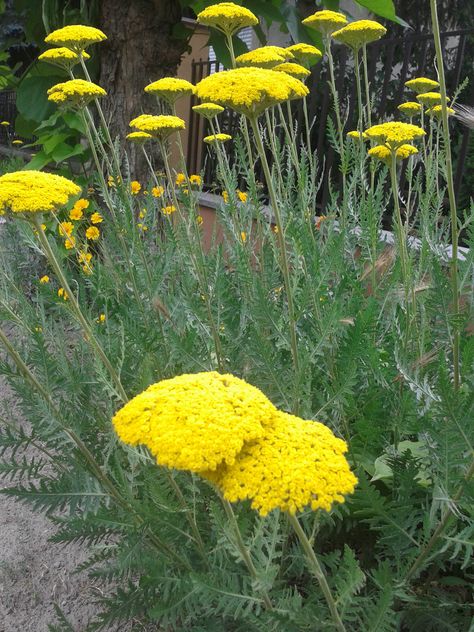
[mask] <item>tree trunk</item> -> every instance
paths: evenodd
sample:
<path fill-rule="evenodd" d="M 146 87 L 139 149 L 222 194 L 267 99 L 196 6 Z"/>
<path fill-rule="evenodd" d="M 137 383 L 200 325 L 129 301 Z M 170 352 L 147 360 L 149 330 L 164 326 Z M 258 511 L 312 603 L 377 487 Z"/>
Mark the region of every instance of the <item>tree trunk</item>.
<path fill-rule="evenodd" d="M 114 139 L 118 135 L 122 142 L 126 134 L 130 131 L 129 124 L 130 119 L 142 113 L 157 113 L 156 101 L 143 92 L 145 85 L 164 76 L 175 76 L 183 54 L 187 48 L 187 39 L 173 37 L 173 29 L 181 20 L 182 14 L 179 0 L 101 0 L 100 28 L 107 34 L 108 40 L 101 45 L 101 60 L 100 83 L 107 91 L 109 96 L 101 102 Z M 135 155 L 132 151 L 131 160 L 131 167 L 137 178 L 142 170 L 141 154 Z"/>

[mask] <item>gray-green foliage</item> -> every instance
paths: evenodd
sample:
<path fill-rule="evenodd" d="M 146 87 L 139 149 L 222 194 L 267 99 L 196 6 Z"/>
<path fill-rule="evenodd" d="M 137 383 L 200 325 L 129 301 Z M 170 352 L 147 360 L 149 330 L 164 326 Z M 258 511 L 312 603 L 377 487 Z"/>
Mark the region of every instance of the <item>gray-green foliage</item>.
<path fill-rule="evenodd" d="M 265 197 L 242 142 L 236 141 L 240 159 L 232 170 L 225 166 L 217 176 L 231 197 L 215 211 L 224 236 L 203 254 L 192 196 L 180 193 L 181 213 L 164 220 L 153 195 L 130 197 L 127 184 L 112 190 L 116 222 L 105 209 L 99 182 L 93 195 L 105 218 L 90 277 L 63 248 L 55 230 L 47 237 L 62 259 L 82 309 L 131 397 L 151 383 L 181 373 L 217 369 L 234 373 L 261 388 L 278 407 L 325 423 L 349 443 L 349 459 L 360 480 L 354 494 L 329 514 L 307 512 L 301 520 L 322 560 L 346 629 L 371 632 L 468 630 L 472 540 L 472 488 L 465 479 L 472 459 L 473 370 L 474 342 L 467 328 L 472 312 L 473 225 L 466 227 L 471 251 L 459 265 L 466 307 L 456 322 L 451 318 L 449 274 L 440 256 L 448 238 L 438 219 L 443 189 L 436 193 L 434 164 L 414 177 L 414 219 L 422 245 L 410 258 L 416 308 L 408 311 L 396 248 L 372 243 L 389 203 L 385 168 L 377 168 L 374 191 L 360 192 L 358 145 L 346 142 L 351 173 L 345 200 L 346 227 L 336 222 L 335 212 L 341 202 L 334 193 L 326 219 L 316 224 L 314 203 L 317 178 L 303 149 L 295 166 L 285 143 L 268 147 L 277 152 L 273 175 L 283 217 L 296 317 L 299 368 L 295 370 L 276 236 L 264 212 Z M 239 526 L 257 567 L 257 580 L 248 575 L 235 542 L 235 534 L 213 490 L 200 479 L 178 471 L 167 477 L 145 450 L 127 448 L 115 437 L 110 419 L 120 405 L 108 373 L 96 359 L 67 305 L 56 293 L 58 285 L 28 226 L 18 220 L 1 225 L 0 318 L 21 357 L 50 395 L 48 403 L 9 359 L 2 355 L 0 370 L 13 392 L 2 403 L 0 475 L 8 482 L 4 492 L 47 512 L 58 528 L 53 542 L 80 542 L 88 546 L 91 558 L 81 567 L 114 591 L 101 599 L 101 613 L 88 629 L 99 630 L 134 620 L 176 631 L 296 631 L 333 630 L 326 602 L 305 566 L 301 551 L 284 514 L 260 518 L 244 504 L 237 508 Z M 451 337 L 454 326 L 461 330 L 462 386 L 457 393 L 452 388 Z M 179 486 L 204 541 L 205 555 L 200 551 L 172 481 Z M 249 198 L 242 205 L 233 194 L 243 178 Z M 145 207 L 147 233 L 138 231 L 136 214 Z M 274 610 L 264 609 L 261 588 L 269 592 Z M 59 609 L 56 629 L 70 629 Z M 39 285 L 41 275 L 50 274 L 51 284 Z M 370 267 L 378 261 L 375 288 Z M 431 549 L 429 539 L 444 525 Z M 105 324 L 96 322 L 100 313 L 106 314 Z M 271 145 L 271 129 L 263 137 Z M 101 467 L 98 473 L 87 454 Z"/>

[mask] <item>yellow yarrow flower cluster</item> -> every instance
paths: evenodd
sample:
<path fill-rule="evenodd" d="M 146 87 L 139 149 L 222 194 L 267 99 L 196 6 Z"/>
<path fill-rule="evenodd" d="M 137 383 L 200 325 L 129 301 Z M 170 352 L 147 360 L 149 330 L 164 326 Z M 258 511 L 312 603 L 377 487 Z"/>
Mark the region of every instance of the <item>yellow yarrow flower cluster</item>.
<path fill-rule="evenodd" d="M 322 57 L 322 52 L 317 48 L 309 44 L 303 43 L 299 43 L 290 46 L 285 49 L 292 54 L 297 62 L 302 65 L 308 68 L 314 65 L 320 61 Z"/>
<path fill-rule="evenodd" d="M 242 54 L 236 57 L 236 62 L 237 66 L 246 67 L 257 67 L 270 69 L 279 64 L 294 58 L 294 55 L 286 49 L 281 47 L 268 45 L 270 46 L 266 46 L 260 47 Z"/>
<path fill-rule="evenodd" d="M 385 145 L 378 145 L 368 150 L 368 155 L 381 161 L 390 166 L 392 158 L 392 150 Z M 396 160 L 400 161 L 418 153 L 418 149 L 414 146 L 409 144 L 403 144 L 396 149 Z"/>
<path fill-rule="evenodd" d="M 425 93 L 421 93 L 416 96 L 417 101 L 426 106 L 431 107 L 441 104 L 442 100 L 442 94 L 435 92 L 429 92 Z M 449 97 L 446 97 L 448 103 L 450 101 Z"/>
<path fill-rule="evenodd" d="M 372 126 L 365 131 L 369 139 L 374 140 L 380 143 L 385 143 L 389 148 L 394 150 L 401 145 L 411 142 L 427 134 L 422 128 L 408 123 L 396 122 L 390 122 Z"/>
<path fill-rule="evenodd" d="M 60 106 L 74 108 L 83 108 L 89 104 L 92 100 L 106 95 L 106 91 L 101 87 L 91 82 L 80 79 L 75 79 L 55 85 L 47 91 L 48 96 L 48 100 L 53 102 Z"/>
<path fill-rule="evenodd" d="M 147 93 L 152 94 L 164 100 L 171 105 L 178 99 L 185 96 L 191 96 L 194 92 L 194 86 L 188 81 L 183 79 L 177 78 L 166 77 L 151 83 L 145 87 L 144 91 Z"/>
<path fill-rule="evenodd" d="M 214 144 L 223 143 L 231 140 L 232 136 L 228 134 L 220 133 L 212 135 L 211 135 L 204 137 L 203 141 L 207 144 Z"/>
<path fill-rule="evenodd" d="M 329 35 L 347 24 L 347 17 L 342 13 L 329 10 L 322 10 L 316 12 L 312 15 L 304 19 L 302 22 L 305 26 L 309 27 L 318 31 L 325 35 Z"/>
<path fill-rule="evenodd" d="M 439 87 L 439 82 L 425 77 L 421 77 L 419 78 L 415 78 L 405 82 L 405 86 L 412 90 L 418 94 L 420 94 L 432 91 Z"/>
<path fill-rule="evenodd" d="M 154 137 L 150 134 L 146 132 L 140 131 L 136 131 L 130 133 L 126 135 L 126 139 L 130 141 L 140 145 L 153 138 Z"/>
<path fill-rule="evenodd" d="M 161 465 L 196 472 L 217 486 L 226 499 L 232 502 L 249 499 L 254 509 L 265 515 L 276 508 L 292 514 L 309 506 L 314 510 L 321 508 L 329 511 L 334 502 L 344 502 L 344 495 L 352 493 L 357 482 L 344 455 L 347 450 L 347 443 L 335 437 L 329 428 L 317 422 L 304 420 L 277 410 L 258 389 L 231 375 L 221 375 L 215 371 L 175 377 L 153 385 L 129 402 L 115 415 L 113 422 L 116 432 L 123 441 L 132 445 L 146 445 Z M 247 234 L 241 233 L 242 242 L 247 241 Z"/>
<path fill-rule="evenodd" d="M 153 137 L 161 140 L 165 139 L 174 132 L 185 129 L 185 124 L 184 120 L 176 116 L 168 115 L 155 115 L 143 114 L 130 121 L 130 127 L 149 134 Z"/>
<path fill-rule="evenodd" d="M 75 183 L 61 176 L 33 170 L 8 173 L 0 177 L 0 215 L 10 212 L 17 213 L 34 213 L 53 212 L 66 205 L 73 198 L 79 195 L 81 190 Z"/>
<path fill-rule="evenodd" d="M 333 38 L 355 50 L 357 50 L 364 45 L 375 41 L 386 35 L 387 29 L 377 22 L 370 20 L 359 20 L 349 24 L 343 28 L 332 33 Z"/>
<path fill-rule="evenodd" d="M 293 514 L 309 506 L 313 510 L 321 509 L 329 511 L 334 502 L 344 502 L 344 495 L 354 492 L 357 479 L 350 469 L 344 454 L 347 450 L 347 444 L 334 436 L 330 429 L 317 421 L 309 421 L 278 411 L 266 427 L 263 436 L 245 445 L 232 465 L 222 465 L 214 472 L 205 472 L 204 476 L 216 484 L 226 499 L 232 502 L 250 499 L 252 507 L 263 516 L 276 509 Z"/>
<path fill-rule="evenodd" d="M 405 102 L 398 106 L 398 110 L 403 114 L 408 117 L 412 117 L 421 114 L 422 108 L 421 104 L 417 102 Z"/>
<path fill-rule="evenodd" d="M 80 60 L 79 54 L 71 49 L 64 47 L 59 47 L 46 50 L 38 57 L 38 60 L 51 64 L 66 70 L 69 70 L 77 64 Z M 82 53 L 84 59 L 88 59 L 91 57 L 85 52 Z"/>
<path fill-rule="evenodd" d="M 361 132 L 356 130 L 352 130 L 347 133 L 347 137 L 354 140 L 358 140 L 362 139 L 363 140 L 367 140 L 368 138 L 365 132 Z"/>
<path fill-rule="evenodd" d="M 257 17 L 248 9 L 231 2 L 222 2 L 206 8 L 197 15 L 197 19 L 198 23 L 215 28 L 228 36 L 232 35 L 243 28 L 257 25 L 259 21 Z"/>
<path fill-rule="evenodd" d="M 204 117 L 209 120 L 213 118 L 224 111 L 223 107 L 217 104 L 211 103 L 203 103 L 192 107 L 193 111 Z"/>
<path fill-rule="evenodd" d="M 439 119 L 442 117 L 442 106 L 440 105 L 436 105 L 426 110 L 426 114 L 431 117 L 433 117 Z M 447 111 L 448 117 L 456 114 L 456 112 L 453 108 L 447 107 Z"/>
<path fill-rule="evenodd" d="M 196 94 L 200 99 L 212 101 L 232 109 L 250 118 L 258 116 L 266 109 L 275 105 L 291 99 L 302 98 L 308 94 L 308 89 L 301 81 L 283 73 L 276 74 L 273 70 L 258 68 L 239 68 L 232 70 L 224 71 L 210 75 L 198 83 L 196 87 Z"/>
<path fill-rule="evenodd" d="M 46 43 L 62 47 L 66 47 L 80 54 L 86 47 L 106 40 L 107 36 L 100 30 L 94 27 L 81 25 L 69 25 L 56 30 L 49 34 L 45 39 Z"/>
<path fill-rule="evenodd" d="M 274 67 L 273 70 L 277 72 L 283 72 L 291 76 L 301 80 L 305 79 L 311 74 L 309 70 L 303 66 L 297 63 L 285 62 Z"/>
<path fill-rule="evenodd" d="M 264 425 L 276 414 L 276 409 L 258 389 L 231 375 L 222 375 L 216 372 L 199 373 L 183 375 L 154 384 L 126 404 L 112 419 L 117 435 L 125 442 L 132 445 L 146 445 L 160 465 L 197 472 L 213 470 L 223 463 L 232 465 L 245 442 L 253 441 L 262 436 Z"/>

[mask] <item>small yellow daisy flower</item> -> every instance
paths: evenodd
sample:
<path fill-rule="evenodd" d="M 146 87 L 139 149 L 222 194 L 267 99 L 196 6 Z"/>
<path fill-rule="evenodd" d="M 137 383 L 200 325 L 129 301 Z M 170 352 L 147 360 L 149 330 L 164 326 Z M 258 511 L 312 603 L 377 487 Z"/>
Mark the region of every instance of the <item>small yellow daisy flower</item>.
<path fill-rule="evenodd" d="M 191 175 L 189 179 L 191 184 L 193 184 L 199 186 L 201 185 L 202 181 L 202 179 L 200 175 L 193 174 L 195 175 Z"/>
<path fill-rule="evenodd" d="M 240 201 L 244 203 L 247 202 L 248 196 L 248 194 L 239 190 L 237 190 L 237 195 Z"/>
<path fill-rule="evenodd" d="M 132 195 L 137 195 L 141 190 L 141 184 L 137 181 L 132 181 L 130 184 L 130 188 Z"/>
<path fill-rule="evenodd" d="M 186 178 L 184 174 L 185 173 L 178 173 L 176 176 L 175 184 L 179 186 L 186 182 Z"/>
<path fill-rule="evenodd" d="M 160 186 L 156 186 L 152 188 L 151 192 L 153 196 L 157 198 L 162 197 L 162 196 L 164 193 L 164 187 Z"/>
<path fill-rule="evenodd" d="M 225 191 L 222 191 L 222 197 L 225 203 L 228 203 L 229 199 L 229 195 L 227 191 L 223 190 Z"/>
<path fill-rule="evenodd" d="M 203 220 L 204 221 L 202 216 L 200 215 L 198 215 L 196 219 L 198 226 L 200 226 L 203 224 Z"/>
<path fill-rule="evenodd" d="M 83 216 L 83 211 L 75 206 L 72 209 L 69 214 L 69 218 L 74 221 L 79 221 Z"/>
<path fill-rule="evenodd" d="M 46 284 L 49 283 L 50 279 L 48 275 L 45 275 L 41 277 L 39 281 L 41 285 L 42 284 Z"/>
<path fill-rule="evenodd" d="M 247 239 L 247 235 L 245 231 L 242 231 L 240 234 L 242 242 L 245 243 Z"/>
<path fill-rule="evenodd" d="M 92 241 L 98 240 L 100 236 L 100 232 L 98 228 L 95 226 L 90 226 L 86 231 L 86 238 L 89 240 L 94 240 Z"/>
<path fill-rule="evenodd" d="M 176 207 L 173 205 L 170 205 L 163 207 L 162 212 L 166 215 L 170 215 L 176 211 Z"/>
<path fill-rule="evenodd" d="M 74 226 L 72 222 L 67 221 L 65 222 L 61 222 L 58 227 L 58 231 L 60 235 L 60 236 L 65 237 L 70 236 L 72 233 Z"/>
<path fill-rule="evenodd" d="M 75 247 L 76 243 L 76 238 L 73 236 L 67 236 L 64 243 L 66 249 L 72 249 Z"/>
<path fill-rule="evenodd" d="M 101 313 L 98 318 L 97 321 L 99 323 L 104 323 L 106 321 L 106 317 L 104 313 Z"/>
<path fill-rule="evenodd" d="M 100 224 L 103 220 L 103 218 L 99 212 L 96 212 L 91 215 L 90 220 L 92 224 Z"/>
<path fill-rule="evenodd" d="M 63 298 L 64 301 L 68 300 L 68 295 L 65 289 L 61 287 L 60 287 L 57 292 L 57 294 L 59 298 Z"/>

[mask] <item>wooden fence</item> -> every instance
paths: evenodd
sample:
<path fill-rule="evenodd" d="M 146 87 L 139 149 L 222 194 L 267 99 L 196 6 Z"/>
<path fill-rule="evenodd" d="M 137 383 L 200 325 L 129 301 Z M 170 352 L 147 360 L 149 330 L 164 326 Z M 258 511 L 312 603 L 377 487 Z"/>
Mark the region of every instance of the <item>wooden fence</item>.
<path fill-rule="evenodd" d="M 404 85 L 408 79 L 419 76 L 436 77 L 434 45 L 432 34 L 421 34 L 417 33 L 401 38 L 384 39 L 368 46 L 368 71 L 373 101 L 372 120 L 380 122 L 398 117 L 397 106 L 405 100 L 414 100 L 414 95 Z M 328 142 L 327 131 L 328 119 L 333 116 L 332 101 L 328 85 L 328 65 L 324 61 L 314 67 L 306 83 L 311 91 L 308 100 L 309 117 L 312 122 L 311 142 L 321 165 L 323 183 L 318 196 L 318 206 L 324 210 L 329 196 L 329 174 L 334 187 L 340 180 L 337 154 Z M 465 78 L 469 78 L 469 84 L 460 96 L 460 101 L 474 106 L 474 28 L 441 33 L 445 60 L 448 91 L 451 95 Z M 335 44 L 334 51 L 336 78 L 346 131 L 357 128 L 357 102 L 352 55 L 346 46 Z M 190 109 L 189 138 L 187 161 L 191 173 L 198 173 L 204 169 L 204 180 L 209 187 L 215 182 L 215 155 L 202 145 L 202 139 L 208 132 L 207 127 L 201 118 Z M 470 130 L 456 121 L 451 124 L 455 162 L 455 180 L 456 192 L 460 191 L 468 153 Z M 192 63 L 192 82 L 196 83 L 206 76 L 220 69 L 218 62 L 198 60 Z M 227 109 L 220 117 L 221 130 L 232 135 L 236 134 L 239 124 L 239 117 Z M 292 122 L 298 124 L 298 130 L 302 131 L 303 119 L 301 103 L 294 102 L 292 106 Z M 230 161 L 234 161 L 233 146 L 229 143 Z M 191 107 L 198 102 L 192 98 Z"/>

